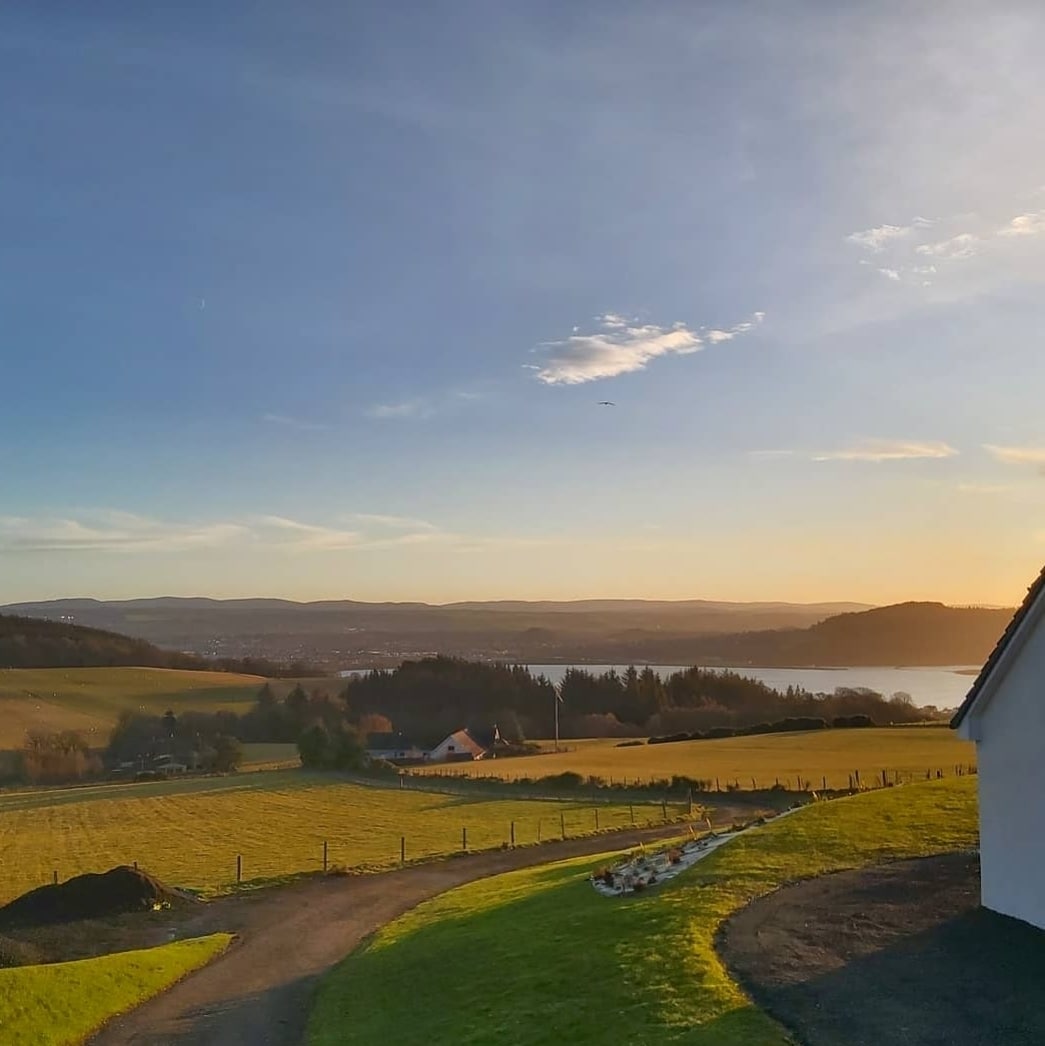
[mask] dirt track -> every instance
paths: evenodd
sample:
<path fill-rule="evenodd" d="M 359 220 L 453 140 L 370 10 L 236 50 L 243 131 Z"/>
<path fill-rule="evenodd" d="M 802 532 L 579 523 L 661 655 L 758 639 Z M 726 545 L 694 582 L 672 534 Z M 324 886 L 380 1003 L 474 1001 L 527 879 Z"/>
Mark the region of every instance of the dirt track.
<path fill-rule="evenodd" d="M 979 869 L 976 855 L 952 854 L 927 859 L 900 861 L 805 881 L 763 897 L 729 919 L 719 936 L 718 947 L 730 969 L 758 1005 L 778 1019 L 806 1046 L 1038 1046 L 1045 1041 L 1045 932 L 979 908 Z"/>
<path fill-rule="evenodd" d="M 310 997 L 318 978 L 383 925 L 423 901 L 453 887 L 491 875 L 571 857 L 603 853 L 683 833 L 684 827 L 676 825 L 545 844 L 538 847 L 489 853 L 410 867 L 379 875 L 352 877 L 329 877 L 214 901 L 180 927 L 179 937 L 228 929 L 240 937 L 224 956 L 136 1010 L 112 1022 L 91 1041 L 95 1046 L 154 1046 L 160 1044 L 203 1046 L 297 1046 L 302 1042 Z"/>

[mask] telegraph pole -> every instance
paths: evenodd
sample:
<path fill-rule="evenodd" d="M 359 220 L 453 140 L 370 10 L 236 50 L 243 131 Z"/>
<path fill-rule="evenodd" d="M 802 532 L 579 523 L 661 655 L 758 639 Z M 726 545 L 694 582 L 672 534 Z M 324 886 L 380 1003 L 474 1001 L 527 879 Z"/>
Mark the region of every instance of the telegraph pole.
<path fill-rule="evenodd" d="M 554 731 L 555 735 L 554 742 L 554 751 L 558 753 L 559 747 L 559 705 L 562 701 L 561 694 L 557 685 L 553 688 L 554 696 Z"/>

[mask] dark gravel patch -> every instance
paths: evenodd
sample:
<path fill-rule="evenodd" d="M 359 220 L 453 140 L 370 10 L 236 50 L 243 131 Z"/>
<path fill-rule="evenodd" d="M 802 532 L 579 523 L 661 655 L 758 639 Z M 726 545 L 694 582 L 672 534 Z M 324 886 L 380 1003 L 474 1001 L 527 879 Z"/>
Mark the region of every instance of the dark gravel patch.
<path fill-rule="evenodd" d="M 979 907 L 979 867 L 976 855 L 951 854 L 835 874 L 795 884 L 758 900 L 728 920 L 719 936 L 719 950 L 731 971 L 759 1005 L 786 1026 L 804 1046 L 1035 1046 L 1045 1043 L 1045 932 Z"/>

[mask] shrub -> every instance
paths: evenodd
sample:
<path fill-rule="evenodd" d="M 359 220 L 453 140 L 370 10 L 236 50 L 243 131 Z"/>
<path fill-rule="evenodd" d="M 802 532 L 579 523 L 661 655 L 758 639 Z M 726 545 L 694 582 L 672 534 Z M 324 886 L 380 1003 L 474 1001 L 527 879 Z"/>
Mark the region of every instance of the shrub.
<path fill-rule="evenodd" d="M 873 727 L 877 724 L 869 715 L 861 714 L 844 716 L 835 716 L 830 725 L 835 728 L 852 728 Z"/>
<path fill-rule="evenodd" d="M 584 779 L 580 774 L 570 771 L 566 771 L 559 774 L 546 776 L 540 779 L 540 784 L 550 788 L 575 789 L 580 788 L 584 783 Z"/>
<path fill-rule="evenodd" d="M 640 739 L 627 740 L 629 741 L 618 742 L 614 747 L 619 748 L 625 748 L 645 745 L 646 742 Z"/>

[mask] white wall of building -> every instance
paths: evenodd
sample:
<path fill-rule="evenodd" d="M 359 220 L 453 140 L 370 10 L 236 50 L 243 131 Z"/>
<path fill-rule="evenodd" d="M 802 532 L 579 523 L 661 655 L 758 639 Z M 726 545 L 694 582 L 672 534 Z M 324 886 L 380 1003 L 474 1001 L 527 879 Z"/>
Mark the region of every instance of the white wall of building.
<path fill-rule="evenodd" d="M 962 732 L 977 739 L 978 781 L 980 809 L 982 900 L 986 908 L 1021 919 L 1045 929 L 1045 618 L 1041 619 L 1015 656 L 996 692 L 972 708 Z"/>

